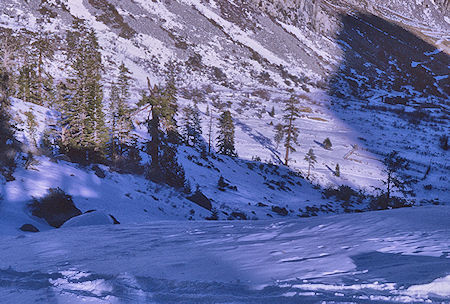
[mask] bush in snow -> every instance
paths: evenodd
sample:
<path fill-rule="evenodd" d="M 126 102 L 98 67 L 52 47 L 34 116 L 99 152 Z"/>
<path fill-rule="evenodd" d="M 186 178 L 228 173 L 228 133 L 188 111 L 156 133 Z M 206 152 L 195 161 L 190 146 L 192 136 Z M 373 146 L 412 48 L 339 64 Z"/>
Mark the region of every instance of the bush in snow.
<path fill-rule="evenodd" d="M 323 147 L 328 150 L 330 150 L 332 146 L 331 140 L 327 137 L 323 142 Z"/>
<path fill-rule="evenodd" d="M 47 193 L 44 197 L 40 198 L 33 198 L 32 202 L 27 206 L 30 208 L 32 215 L 46 220 L 48 224 L 54 227 L 59 228 L 65 222 L 71 218 L 82 214 L 80 210 L 76 207 L 73 201 L 71 196 L 65 193 L 62 189 L 58 188 L 49 188 Z"/>

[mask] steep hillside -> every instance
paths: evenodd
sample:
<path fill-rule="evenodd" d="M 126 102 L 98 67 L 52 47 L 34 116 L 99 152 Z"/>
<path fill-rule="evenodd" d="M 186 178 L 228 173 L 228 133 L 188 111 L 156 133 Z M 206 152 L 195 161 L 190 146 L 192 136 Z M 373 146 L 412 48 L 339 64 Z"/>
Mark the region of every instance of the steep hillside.
<path fill-rule="evenodd" d="M 56 53 L 52 61 L 45 61 L 45 70 L 57 81 L 67 77 L 65 34 L 75 17 L 88 20 L 98 35 L 106 70 L 103 79 L 105 90 L 105 108 L 108 103 L 109 87 L 118 64 L 123 61 L 130 69 L 134 78 L 132 98 L 135 128 L 142 149 L 148 139 L 143 121 L 148 117 L 148 109 L 140 109 L 136 106 L 141 90 L 146 89 L 148 76 L 152 84 L 164 83 L 168 61 L 175 61 L 178 69 L 176 83 L 180 93 L 179 106 L 197 102 L 203 118 L 203 132 L 207 133 L 207 104 L 212 108 L 214 120 L 225 107 L 231 109 L 236 127 L 237 160 L 219 156 L 204 160 L 197 151 L 183 146 L 177 149 L 193 191 L 198 184 L 219 212 L 219 219 L 258 219 L 283 216 L 308 216 L 323 213 L 368 210 L 368 200 L 358 195 L 376 194 L 386 176 L 381 161 L 386 153 L 397 150 L 412 163 L 408 173 L 416 181 L 412 187 L 414 194 L 407 199 L 413 205 L 449 203 L 449 154 L 439 146 L 439 138 L 449 132 L 450 59 L 449 55 L 450 19 L 447 1 L 249 1 L 207 1 L 187 0 L 165 1 L 125 0 L 37 0 L 23 1 L 3 0 L 0 9 L 1 39 L 19 41 L 25 32 L 53 32 Z M 151 219 L 185 218 L 202 219 L 210 215 L 210 211 L 199 208 L 183 194 L 144 180 L 143 176 L 108 173 L 104 179 L 99 179 L 90 168 L 80 168 L 62 159 L 54 163 L 43 155 L 35 171 L 18 168 L 14 181 L 2 185 L 4 208 L 13 214 L 34 196 L 42 195 L 49 187 L 60 187 L 73 195 L 82 211 L 104 209 L 125 222 L 142 222 Z M 300 131 L 299 144 L 291 155 L 291 168 L 280 167 L 285 147 L 274 142 L 274 126 L 282 120 L 283 103 L 293 93 L 300 98 L 303 116 L 296 123 Z M 42 139 L 44 124 L 58 116 L 50 103 L 40 107 L 15 99 L 13 109 L 22 122 L 17 138 L 25 144 L 31 140 L 26 130 L 24 113 L 30 109 L 39 117 L 38 142 Z M 323 188 L 345 185 L 362 191 L 351 200 L 337 201 L 336 197 L 324 194 Z M 302 178 L 309 169 L 303 157 L 311 147 L 316 153 L 318 161 L 309 180 Z M 223 192 L 216 187 L 221 175 L 231 187 Z M 133 207 L 121 216 L 121 203 L 133 200 Z M 332 149 L 323 149 L 324 138 L 331 139 Z M 14 225 L 26 219 L 23 211 Z M 335 168 L 339 163 L 341 176 L 336 176 Z"/>

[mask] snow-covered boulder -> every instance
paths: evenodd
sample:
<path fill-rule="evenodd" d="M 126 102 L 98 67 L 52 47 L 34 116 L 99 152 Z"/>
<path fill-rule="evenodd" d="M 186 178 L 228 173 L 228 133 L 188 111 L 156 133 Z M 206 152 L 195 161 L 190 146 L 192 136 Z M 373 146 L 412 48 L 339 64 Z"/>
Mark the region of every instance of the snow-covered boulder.
<path fill-rule="evenodd" d="M 101 211 L 95 211 L 87 213 L 72 218 L 63 224 L 62 228 L 69 227 L 89 226 L 94 225 L 110 225 L 114 224 L 114 222 L 110 215 L 107 214 Z"/>

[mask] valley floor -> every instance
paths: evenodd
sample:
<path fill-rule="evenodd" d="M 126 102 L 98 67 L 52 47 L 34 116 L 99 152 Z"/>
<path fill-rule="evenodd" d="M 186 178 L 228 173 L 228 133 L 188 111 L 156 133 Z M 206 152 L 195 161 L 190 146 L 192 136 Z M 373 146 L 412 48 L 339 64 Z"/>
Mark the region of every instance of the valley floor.
<path fill-rule="evenodd" d="M 7 303 L 408 303 L 450 303 L 450 206 L 430 206 L 424 207 L 290 220 L 206 222 L 157 221 L 143 225 L 121 225 L 63 228 L 32 234 L 0 236 L 0 303 Z"/>

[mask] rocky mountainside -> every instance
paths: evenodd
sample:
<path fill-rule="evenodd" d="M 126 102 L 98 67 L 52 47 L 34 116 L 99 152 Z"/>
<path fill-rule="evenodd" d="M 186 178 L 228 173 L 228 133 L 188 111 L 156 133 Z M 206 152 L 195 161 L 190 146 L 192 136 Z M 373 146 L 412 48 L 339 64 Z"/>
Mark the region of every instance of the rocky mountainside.
<path fill-rule="evenodd" d="M 152 84 L 164 83 L 168 61 L 176 62 L 180 106 L 197 102 L 202 113 L 204 135 L 207 129 L 206 110 L 210 104 L 216 119 L 221 109 L 230 108 L 236 125 L 236 145 L 239 158 L 237 162 L 228 160 L 196 161 L 196 152 L 186 147 L 178 153 L 192 185 L 200 184 L 216 208 L 225 212 L 224 218 L 258 218 L 283 215 L 308 216 L 323 212 L 360 211 L 368 206 L 347 206 L 322 193 L 320 189 L 344 185 L 369 193 L 375 193 L 385 177 L 384 167 L 380 160 L 392 150 L 397 150 L 412 163 L 408 173 L 415 179 L 414 196 L 408 198 L 414 205 L 448 203 L 449 154 L 440 145 L 440 138 L 449 131 L 450 57 L 450 24 L 449 1 L 362 0 L 316 1 L 227 1 L 175 0 L 159 1 L 137 0 L 2 0 L 0 11 L 0 33 L 2 40 L 20 41 L 24 33 L 50 31 L 57 37 L 53 42 L 56 52 L 53 60 L 44 62 L 46 71 L 56 82 L 67 77 L 67 66 L 64 61 L 67 48 L 63 39 L 74 18 L 86 19 L 97 33 L 106 70 L 103 79 L 105 91 L 105 107 L 108 102 L 109 87 L 118 65 L 123 62 L 130 68 L 134 80 L 132 102 L 136 110 L 134 120 L 142 144 L 148 139 L 141 123 L 148 116 L 146 110 L 136 106 L 141 90 L 147 88 L 147 76 Z M 41 195 L 46 188 L 60 186 L 80 199 L 83 212 L 99 204 L 106 210 L 112 210 L 115 197 L 132 197 L 145 207 L 149 194 L 140 188 L 115 192 L 115 184 L 125 178 L 115 173 L 108 176 L 109 181 L 91 183 L 84 178 L 84 173 L 63 163 L 65 178 L 23 170 L 18 173 L 23 178 L 3 186 L 3 196 L 23 203 L 33 195 Z M 282 120 L 282 102 L 293 93 L 301 98 L 302 113 L 298 126 L 300 132 L 299 143 L 292 155 L 291 168 L 278 171 L 269 166 L 281 164 L 284 148 L 274 142 L 274 126 Z M 185 197 L 155 187 L 145 190 L 152 194 L 151 202 L 164 219 L 179 215 L 183 218 L 205 218 L 201 210 L 193 215 L 188 206 L 180 215 L 175 208 L 189 204 Z M 38 117 L 41 132 L 51 113 L 51 105 L 40 107 L 16 100 L 14 104 L 18 116 L 24 118 L 24 112 L 31 108 Z M 303 156 L 311 147 L 315 150 L 318 160 L 309 182 L 299 177 L 307 175 L 308 165 Z M 217 181 L 222 175 L 231 186 L 225 193 L 217 190 Z M 55 173 L 59 168 L 43 158 L 40 165 Z M 70 181 L 71 174 L 77 175 L 75 183 L 81 183 L 86 191 L 76 189 Z M 158 200 L 170 201 L 176 195 L 169 213 Z M 324 149 L 322 142 L 328 137 L 332 141 L 332 149 Z M 23 127 L 19 139 L 25 142 L 29 136 Z M 132 177 L 134 185 L 145 185 L 143 179 Z M 45 177 L 45 183 L 28 182 L 39 177 Z M 342 175 L 337 177 L 334 168 L 339 163 Z M 24 196 L 17 195 L 23 187 L 29 192 Z M 124 214 L 124 218 L 131 220 L 132 216 Z"/>

